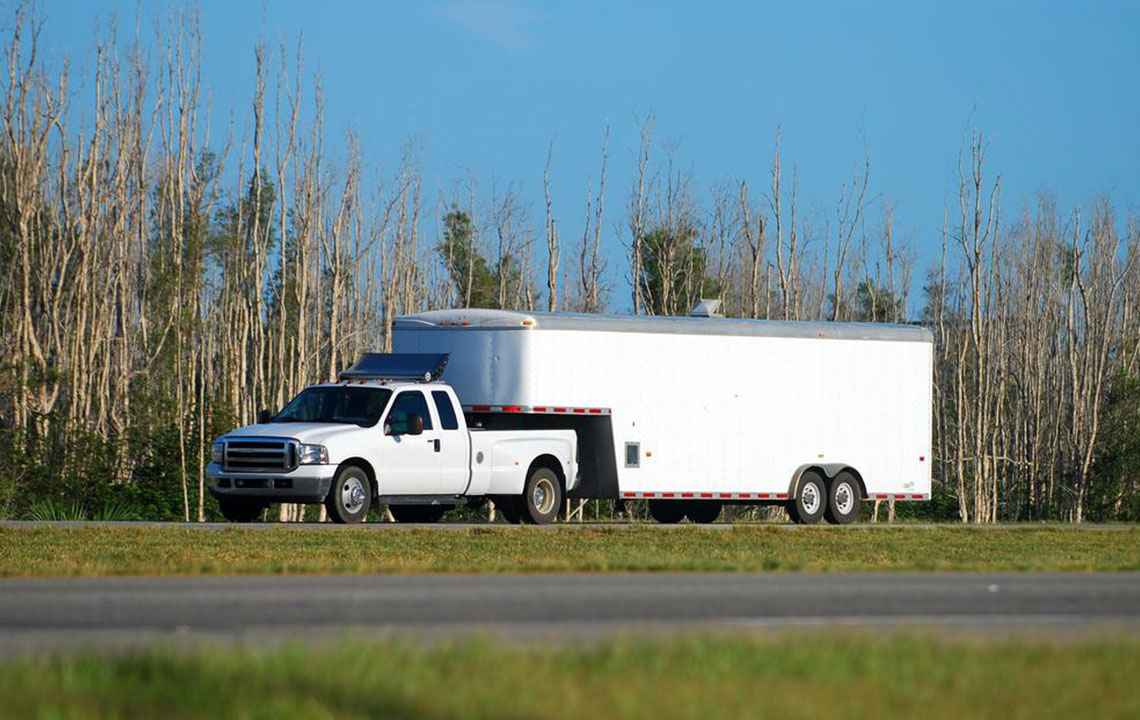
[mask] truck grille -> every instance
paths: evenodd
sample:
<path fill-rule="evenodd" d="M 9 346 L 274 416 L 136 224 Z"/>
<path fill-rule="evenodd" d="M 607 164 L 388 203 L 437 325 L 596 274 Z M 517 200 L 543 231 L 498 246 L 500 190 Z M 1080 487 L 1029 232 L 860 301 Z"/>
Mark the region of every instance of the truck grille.
<path fill-rule="evenodd" d="M 232 439 L 226 441 L 223 467 L 227 470 L 242 472 L 289 472 L 297 467 L 297 441 L 292 440 L 259 438 L 257 439 Z"/>

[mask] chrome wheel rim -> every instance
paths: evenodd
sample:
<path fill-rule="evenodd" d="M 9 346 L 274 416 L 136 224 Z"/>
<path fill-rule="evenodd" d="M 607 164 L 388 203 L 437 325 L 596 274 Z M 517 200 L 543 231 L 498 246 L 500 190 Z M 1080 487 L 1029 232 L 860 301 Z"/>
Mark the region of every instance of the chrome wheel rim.
<path fill-rule="evenodd" d="M 843 482 L 837 486 L 835 494 L 835 503 L 837 511 L 843 515 L 847 515 L 852 511 L 854 504 L 854 492 L 852 487 L 848 482 Z"/>
<path fill-rule="evenodd" d="M 347 512 L 354 514 L 360 511 L 364 504 L 366 497 L 363 485 L 359 479 L 354 477 L 350 477 L 343 482 L 341 488 L 341 501 L 342 505 Z"/>
<path fill-rule="evenodd" d="M 819 510 L 821 497 L 818 487 L 815 483 L 807 483 L 801 491 L 801 503 L 805 512 L 810 515 L 816 514 Z"/>
<path fill-rule="evenodd" d="M 555 489 L 551 480 L 545 477 L 539 479 L 535 484 L 532 494 L 532 501 L 535 508 L 540 514 L 545 515 L 550 513 L 553 509 L 555 501 Z"/>

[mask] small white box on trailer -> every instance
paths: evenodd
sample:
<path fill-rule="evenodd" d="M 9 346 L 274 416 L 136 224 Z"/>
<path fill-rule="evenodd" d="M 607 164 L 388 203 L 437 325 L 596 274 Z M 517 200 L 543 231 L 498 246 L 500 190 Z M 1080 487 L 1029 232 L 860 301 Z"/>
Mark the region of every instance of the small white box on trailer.
<path fill-rule="evenodd" d="M 395 320 L 395 352 L 448 352 L 451 358 L 443 376 L 455 389 L 469 415 L 487 427 L 569 427 L 578 430 L 581 456 L 578 497 L 708 499 L 724 502 L 782 502 L 798 496 L 806 472 L 822 476 L 824 494 L 828 480 L 845 471 L 859 483 L 861 496 L 872 499 L 928 500 L 931 486 L 932 335 L 921 327 L 901 325 L 781 322 L 710 318 L 624 317 L 466 309 L 417 313 Z"/>

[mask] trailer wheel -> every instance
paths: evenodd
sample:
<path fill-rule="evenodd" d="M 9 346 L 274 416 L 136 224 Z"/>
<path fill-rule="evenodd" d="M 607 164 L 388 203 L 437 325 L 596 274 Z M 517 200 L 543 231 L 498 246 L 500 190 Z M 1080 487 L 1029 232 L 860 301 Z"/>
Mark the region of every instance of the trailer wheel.
<path fill-rule="evenodd" d="M 228 522 L 247 523 L 257 520 L 268 507 L 268 503 L 234 498 L 219 498 L 219 504 L 222 515 Z"/>
<path fill-rule="evenodd" d="M 849 524 L 855 521 L 858 517 L 861 495 L 860 486 L 853 473 L 848 470 L 842 470 L 828 484 L 828 500 L 825 512 L 826 520 L 833 524 Z"/>
<path fill-rule="evenodd" d="M 354 465 L 346 465 L 339 470 L 330 488 L 325 504 L 329 516 L 335 524 L 353 524 L 361 522 L 367 514 L 371 503 L 370 483 L 364 470 Z"/>
<path fill-rule="evenodd" d="M 447 511 L 448 507 L 443 505 L 389 505 L 389 511 L 396 522 L 401 523 L 432 523 L 439 522 Z"/>
<path fill-rule="evenodd" d="M 686 504 L 685 514 L 691 522 L 701 524 L 710 524 L 715 522 L 721 512 L 722 507 L 721 503 L 714 501 L 693 501 Z"/>
<path fill-rule="evenodd" d="M 533 469 L 530 474 L 525 485 L 522 500 L 522 518 L 524 522 L 543 525 L 553 522 L 556 518 L 561 506 L 562 498 L 561 484 L 555 472 L 549 468 L 540 466 Z"/>
<path fill-rule="evenodd" d="M 658 522 L 664 524 L 675 524 L 680 522 L 684 518 L 686 509 L 685 504 L 679 501 L 667 500 L 648 500 L 648 507 L 651 517 Z"/>
<path fill-rule="evenodd" d="M 827 491 L 823 478 L 820 473 L 814 470 L 808 470 L 803 473 L 796 496 L 789 501 L 787 507 L 788 513 L 794 523 L 799 524 L 813 524 L 819 521 L 824 514 L 827 504 Z"/>

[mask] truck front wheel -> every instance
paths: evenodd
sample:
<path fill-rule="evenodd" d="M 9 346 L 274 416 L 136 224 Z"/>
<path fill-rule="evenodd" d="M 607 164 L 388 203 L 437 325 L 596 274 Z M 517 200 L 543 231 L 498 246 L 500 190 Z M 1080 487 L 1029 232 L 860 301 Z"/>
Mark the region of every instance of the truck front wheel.
<path fill-rule="evenodd" d="M 352 524 L 361 522 L 368 512 L 371 502 L 370 483 L 364 470 L 357 466 L 349 465 L 340 469 L 335 478 L 325 502 L 328 514 L 334 523 Z"/>
<path fill-rule="evenodd" d="M 548 467 L 537 467 L 532 470 L 525 485 L 522 501 L 523 509 L 522 518 L 525 522 L 542 525 L 552 523 L 556 518 L 561 505 L 562 495 L 561 484 L 555 472 Z"/>
<path fill-rule="evenodd" d="M 257 520 L 268 507 L 268 503 L 232 498 L 219 498 L 219 504 L 222 515 L 228 522 L 247 523 Z"/>
<path fill-rule="evenodd" d="M 827 504 L 827 491 L 822 475 L 812 469 L 803 473 L 796 496 L 788 502 L 787 509 L 792 521 L 797 524 L 813 524 L 819 521 L 824 514 Z"/>

